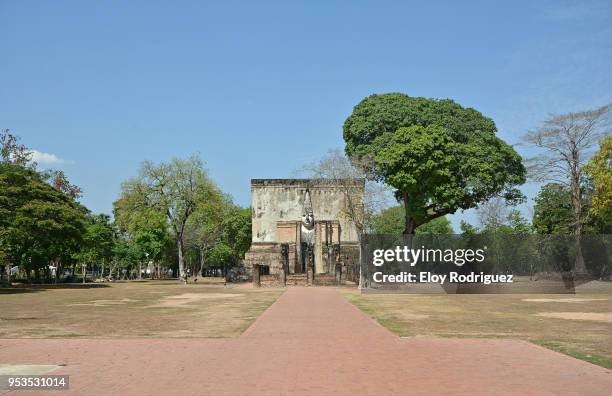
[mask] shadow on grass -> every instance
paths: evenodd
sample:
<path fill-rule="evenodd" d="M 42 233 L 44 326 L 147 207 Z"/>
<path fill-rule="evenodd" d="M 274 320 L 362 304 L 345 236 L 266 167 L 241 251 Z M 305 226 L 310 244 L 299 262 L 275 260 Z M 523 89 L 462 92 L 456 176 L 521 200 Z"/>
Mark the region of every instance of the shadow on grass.
<path fill-rule="evenodd" d="M 0 287 L 0 295 L 5 294 L 33 293 L 47 290 L 58 289 L 80 289 L 103 288 L 111 287 L 106 284 L 99 284 L 93 283 L 87 284 L 74 284 L 62 283 L 60 284 L 38 284 L 24 285 L 8 286 Z"/>

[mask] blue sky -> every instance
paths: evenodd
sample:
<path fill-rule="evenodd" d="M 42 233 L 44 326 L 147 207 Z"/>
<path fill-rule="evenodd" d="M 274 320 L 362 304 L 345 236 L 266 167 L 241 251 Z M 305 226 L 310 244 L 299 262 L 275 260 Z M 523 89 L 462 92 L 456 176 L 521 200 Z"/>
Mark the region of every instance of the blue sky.
<path fill-rule="evenodd" d="M 199 152 L 215 181 L 241 205 L 250 204 L 249 179 L 287 177 L 301 165 L 321 157 L 329 148 L 343 147 L 342 124 L 358 101 L 371 93 L 402 92 L 410 95 L 453 99 L 465 106 L 476 108 L 496 121 L 502 138 L 512 144 L 552 112 L 580 110 L 612 101 L 612 3 L 607 1 L 421 2 L 350 1 L 259 2 L 49 1 L 4 1 L 0 1 L 0 128 L 10 128 L 28 146 L 40 152 L 41 165 L 64 169 L 70 179 L 84 189 L 83 203 L 96 212 L 110 212 L 122 181 L 136 174 L 141 160 L 159 161 Z M 537 188 L 528 185 L 524 191 L 531 197 Z"/>

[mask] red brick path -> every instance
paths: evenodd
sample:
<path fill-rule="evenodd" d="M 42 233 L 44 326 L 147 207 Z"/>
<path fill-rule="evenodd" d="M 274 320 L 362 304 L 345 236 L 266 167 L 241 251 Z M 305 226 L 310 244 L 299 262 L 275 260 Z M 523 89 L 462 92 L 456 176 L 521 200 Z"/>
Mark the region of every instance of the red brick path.
<path fill-rule="evenodd" d="M 70 374 L 70 392 L 45 392 L 41 394 L 114 395 L 286 395 L 290 394 L 311 395 L 339 394 L 352 395 L 426 394 L 547 395 L 610 395 L 612 391 L 612 372 L 522 341 L 492 340 L 441 339 L 422 337 L 401 339 L 393 335 L 352 306 L 335 290 L 327 288 L 291 288 L 238 339 L 164 339 L 96 340 L 75 339 L 59 340 L 0 340 L 0 363 L 25 364 L 64 364 L 68 365 L 52 374 Z"/>

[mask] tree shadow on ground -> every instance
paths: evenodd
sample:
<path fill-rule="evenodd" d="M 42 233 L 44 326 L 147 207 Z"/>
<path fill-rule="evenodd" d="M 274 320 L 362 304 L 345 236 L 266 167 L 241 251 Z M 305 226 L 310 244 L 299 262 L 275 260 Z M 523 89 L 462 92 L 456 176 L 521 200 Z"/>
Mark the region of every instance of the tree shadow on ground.
<path fill-rule="evenodd" d="M 107 288 L 111 286 L 104 284 L 98 284 L 94 283 L 92 284 L 40 284 L 24 285 L 10 286 L 0 287 L 0 295 L 5 294 L 33 293 L 47 290 L 60 289 L 80 289 L 103 288 Z"/>

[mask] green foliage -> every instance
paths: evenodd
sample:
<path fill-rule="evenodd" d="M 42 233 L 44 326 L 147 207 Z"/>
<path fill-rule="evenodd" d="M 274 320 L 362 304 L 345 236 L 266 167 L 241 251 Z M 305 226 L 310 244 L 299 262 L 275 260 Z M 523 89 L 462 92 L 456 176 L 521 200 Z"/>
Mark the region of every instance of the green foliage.
<path fill-rule="evenodd" d="M 526 235 L 532 233 L 532 226 L 519 210 L 513 209 L 508 214 L 501 218 L 483 225 L 482 229 L 480 231 L 481 234 L 495 234 L 518 235 Z"/>
<path fill-rule="evenodd" d="M 123 183 L 121 197 L 114 204 L 114 224 L 108 215 L 94 215 L 76 201 L 81 195 L 81 189 L 71 184 L 62 170 L 38 172 L 35 164 L 31 162 L 31 151 L 19 143 L 19 139 L 3 130 L 0 134 L 0 264 L 20 265 L 27 276 L 53 265 L 60 275 L 64 269 L 83 264 L 96 269 L 108 269 L 108 274 L 132 273 L 150 259 L 155 264 L 174 266 L 177 251 L 189 256 L 193 263 L 204 251 L 213 265 L 235 265 L 251 245 L 251 209 L 236 207 L 208 176 L 200 159 L 194 156 L 185 160 L 175 159 L 168 163 L 155 164 L 144 161 L 139 177 Z M 183 252 L 183 242 L 190 238 L 190 246 L 199 249 Z M 182 268 L 182 255 L 179 254 L 179 269 Z"/>
<path fill-rule="evenodd" d="M 143 259 L 142 247 L 140 246 L 132 240 L 124 238 L 119 238 L 116 242 L 113 248 L 113 256 L 116 263 L 120 269 L 124 269 L 130 271 L 136 268 Z"/>
<path fill-rule="evenodd" d="M 207 253 L 207 261 L 210 265 L 219 266 L 224 266 L 231 262 L 232 262 L 234 253 L 231 247 L 223 242 L 219 242 L 214 245 Z"/>
<path fill-rule="evenodd" d="M 145 217 L 153 213 L 163 214 L 177 244 L 180 279 L 186 280 L 184 259 L 185 233 L 190 219 L 210 197 L 217 193 L 218 189 L 205 170 L 202 161 L 196 156 L 192 156 L 186 160 L 175 158 L 171 162 L 155 164 L 149 161 L 143 162 L 139 176 L 122 184 L 121 198 L 115 204 L 115 213 L 123 211 L 128 213 L 118 213 L 122 217 L 130 217 L 132 212 Z"/>
<path fill-rule="evenodd" d="M 252 224 L 252 211 L 250 207 L 246 208 L 242 208 L 237 206 L 232 206 L 225 214 L 223 222 L 223 240 L 231 250 L 234 261 L 236 261 L 244 256 L 251 244 Z"/>
<path fill-rule="evenodd" d="M 16 136 L 10 133 L 9 129 L 0 130 L 0 164 L 11 164 L 26 167 L 30 164 L 34 166 L 31 167 L 34 168 L 36 164 L 31 164 L 32 152 L 24 145 L 19 143 L 19 138 Z"/>
<path fill-rule="evenodd" d="M 126 263 L 142 261 L 145 253 L 149 253 L 149 258 L 158 261 L 168 252 L 168 242 L 173 239 L 176 243 L 174 254 L 179 253 L 179 272 L 184 275 L 184 268 L 181 262 L 186 257 L 194 273 L 198 273 L 200 268 L 210 265 L 235 265 L 248 249 L 251 241 L 251 210 L 234 206 L 230 197 L 223 193 L 208 176 L 200 160 L 196 156 L 185 160 L 176 159 L 169 163 L 153 164 L 145 161 L 138 177 L 123 183 L 121 196 L 114 204 L 115 220 L 124 241 L 117 252 L 122 261 Z"/>
<path fill-rule="evenodd" d="M 533 232 L 533 226 L 529 222 L 522 214 L 519 210 L 514 209 L 510 211 L 507 217 L 508 226 L 510 229 L 512 234 L 526 235 Z"/>
<path fill-rule="evenodd" d="M 39 270 L 52 262 L 59 263 L 70 263 L 73 256 L 79 253 L 86 229 L 86 220 L 87 210 L 71 198 L 44 182 L 43 177 L 33 169 L 14 164 L 4 163 L 0 165 L 0 236 L 4 252 L 13 263 L 23 265 L 26 270 Z"/>
<path fill-rule="evenodd" d="M 463 220 L 460 221 L 460 226 L 461 234 L 464 236 L 470 236 L 474 235 L 478 233 L 478 229 L 472 225 Z"/>
<path fill-rule="evenodd" d="M 573 233 L 573 226 L 574 222 L 573 209 L 571 201 L 571 193 L 569 188 L 560 184 L 554 183 L 550 183 L 543 186 L 538 194 L 535 198 L 534 215 L 533 223 L 535 231 L 540 234 L 561 234 L 568 235 Z M 599 210 L 591 210 L 584 223 L 583 230 L 584 234 L 608 234 L 612 232 L 612 217 L 605 209 Z M 585 193 L 583 197 L 583 207 L 589 209 L 598 191 L 593 189 L 592 185 L 585 183 L 582 189 Z"/>
<path fill-rule="evenodd" d="M 186 226 L 186 244 L 194 247 L 202 251 L 210 249 L 221 237 L 223 230 L 223 222 L 228 212 L 234 207 L 230 197 L 225 195 L 215 186 L 207 195 L 205 200 L 199 203 L 198 208 L 191 217 Z"/>
<path fill-rule="evenodd" d="M 251 208 L 242 208 L 233 204 L 228 198 L 223 201 L 223 206 L 219 208 L 218 215 L 212 218 L 215 222 L 211 222 L 211 218 L 205 218 L 203 224 L 199 230 L 200 244 L 193 245 L 200 250 L 200 254 L 205 254 L 204 266 L 221 266 L 225 267 L 237 264 L 249 248 L 251 243 Z"/>
<path fill-rule="evenodd" d="M 489 216 L 482 220 L 481 221 L 481 228 L 474 226 L 463 220 L 460 223 L 460 227 L 461 235 L 465 236 L 482 235 L 512 235 L 523 236 L 531 234 L 534 232 L 534 228 L 518 209 L 513 209 L 508 212 L 497 213 L 495 216 Z"/>
<path fill-rule="evenodd" d="M 81 250 L 76 256 L 84 263 L 91 264 L 104 260 L 108 260 L 112 259 L 113 253 L 113 249 L 115 242 L 115 236 L 112 224 L 108 215 L 101 214 L 99 215 L 89 215 L 86 222 L 86 227 Z"/>
<path fill-rule="evenodd" d="M 586 170 L 594 189 L 592 197 L 591 208 L 592 215 L 598 217 L 608 223 L 612 223 L 612 136 L 608 135 L 600 141 L 600 147 L 586 167 Z"/>
<path fill-rule="evenodd" d="M 433 234 L 437 235 L 450 234 L 454 233 L 451 222 L 447 218 L 443 216 L 444 217 L 439 217 L 432 220 L 431 221 L 420 226 L 416 230 L 416 234 Z"/>
<path fill-rule="evenodd" d="M 519 201 L 523 196 L 515 187 L 525 182 L 525 170 L 520 157 L 510 146 L 495 136 L 496 130 L 494 122 L 473 109 L 464 108 L 451 100 L 440 100 L 410 97 L 404 94 L 395 93 L 369 96 L 356 106 L 344 125 L 344 136 L 347 154 L 354 159 L 358 159 L 371 178 L 385 182 L 397 190 L 397 197 L 402 199 L 408 213 L 405 223 L 405 232 L 412 233 L 417 227 L 445 214 L 453 213 L 457 210 L 471 208 L 495 195 L 501 195 L 509 201 Z M 371 160 L 363 162 L 363 158 Z"/>
<path fill-rule="evenodd" d="M 573 219 L 571 197 L 569 189 L 561 184 L 554 183 L 550 183 L 543 186 L 538 194 L 535 198 L 533 225 L 536 232 L 540 234 L 570 234 L 572 230 Z"/>
<path fill-rule="evenodd" d="M 371 220 L 372 226 L 371 232 L 374 234 L 385 235 L 401 235 L 405 227 L 404 221 L 405 217 L 404 206 L 397 205 L 383 210 L 379 213 L 373 215 Z"/>
<path fill-rule="evenodd" d="M 398 205 L 386 209 L 377 214 L 372 217 L 372 234 L 401 235 L 404 230 L 405 211 L 403 206 Z M 420 226 L 416 230 L 416 234 L 452 234 L 454 231 L 449 220 L 444 217 L 440 217 Z"/>
<path fill-rule="evenodd" d="M 144 261 L 147 253 L 150 259 L 156 261 L 162 260 L 166 252 L 168 245 L 171 241 L 165 214 L 160 209 L 148 207 L 141 204 L 142 197 L 134 193 L 129 194 L 123 194 L 118 200 L 114 202 L 114 210 L 115 224 L 118 228 L 122 239 L 126 241 L 127 245 L 118 247 L 118 253 L 123 263 L 135 261 Z"/>
<path fill-rule="evenodd" d="M 19 142 L 19 138 L 4 130 L 0 134 L 0 261 L 4 264 L 20 265 L 29 279 L 31 271 L 35 271 L 38 279 L 40 271 L 52 265 L 58 269 L 72 265 L 76 258 L 86 256 L 84 245 L 88 245 L 87 236 L 88 210 L 75 201 L 81 193 L 79 188 L 70 184 L 64 173 L 60 171 L 37 172 L 35 163 L 31 161 L 33 152 Z"/>
<path fill-rule="evenodd" d="M 68 179 L 63 171 L 53 170 L 48 170 L 41 173 L 46 181 L 52 186 L 56 189 L 62 192 L 67 195 L 72 199 L 77 200 L 82 197 L 82 189 L 74 184 L 70 183 Z"/>

